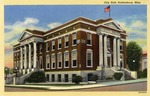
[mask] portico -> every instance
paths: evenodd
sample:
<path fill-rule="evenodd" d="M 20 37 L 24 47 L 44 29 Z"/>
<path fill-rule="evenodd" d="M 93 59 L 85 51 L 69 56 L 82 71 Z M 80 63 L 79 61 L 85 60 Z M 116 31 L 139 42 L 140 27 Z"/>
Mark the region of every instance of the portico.
<path fill-rule="evenodd" d="M 120 37 L 121 39 L 120 35 L 121 33 L 117 31 L 114 31 L 110 30 L 107 28 L 105 28 L 101 27 L 97 29 L 97 32 L 99 36 L 99 65 L 97 69 L 97 70 L 101 70 L 103 66 L 105 68 L 112 67 L 116 67 L 114 68 L 120 67 L 120 41 L 121 41 Z M 110 48 L 110 38 L 114 40 L 111 41 L 113 41 L 112 46 L 114 47 Z"/>
<path fill-rule="evenodd" d="M 37 69 L 38 69 L 39 64 L 38 66 L 37 53 L 37 44 L 43 42 L 43 39 L 42 38 L 31 35 L 28 34 L 28 33 L 25 32 L 22 36 L 20 40 L 20 56 L 21 54 L 20 59 L 20 68 L 19 68 L 21 73 L 25 74 Z M 27 36 L 26 36 L 27 34 L 29 35 Z"/>

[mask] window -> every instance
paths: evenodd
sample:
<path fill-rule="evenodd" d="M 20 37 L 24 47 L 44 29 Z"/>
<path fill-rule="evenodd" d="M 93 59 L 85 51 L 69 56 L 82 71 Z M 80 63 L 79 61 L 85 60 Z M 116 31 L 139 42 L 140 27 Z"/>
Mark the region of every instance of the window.
<path fill-rule="evenodd" d="M 46 81 L 49 81 L 49 74 L 46 74 Z"/>
<path fill-rule="evenodd" d="M 61 74 L 58 74 L 58 82 L 61 82 Z"/>
<path fill-rule="evenodd" d="M 49 43 L 47 41 L 46 46 L 46 51 L 49 51 Z"/>
<path fill-rule="evenodd" d="M 75 48 L 72 52 L 72 67 L 77 67 L 77 50 Z"/>
<path fill-rule="evenodd" d="M 42 53 L 42 44 L 40 44 L 40 53 Z"/>
<path fill-rule="evenodd" d="M 123 51 L 123 41 L 120 41 L 120 51 Z"/>
<path fill-rule="evenodd" d="M 50 69 L 50 56 L 48 55 L 46 55 L 46 69 Z"/>
<path fill-rule="evenodd" d="M 51 68 L 54 69 L 55 69 L 56 65 L 55 67 L 55 54 L 52 54 L 51 57 L 51 64 L 52 64 Z"/>
<path fill-rule="evenodd" d="M 107 38 L 107 49 L 110 49 L 110 38 Z"/>
<path fill-rule="evenodd" d="M 51 81 L 54 82 L 55 80 L 55 75 L 53 73 L 51 76 Z"/>
<path fill-rule="evenodd" d="M 40 58 L 40 67 L 42 70 L 42 64 L 43 66 L 42 62 L 43 64 L 43 59 L 41 55 Z"/>
<path fill-rule="evenodd" d="M 69 41 L 68 36 L 65 36 L 65 47 L 68 47 L 69 45 Z"/>
<path fill-rule="evenodd" d="M 65 79 L 65 83 L 66 82 L 70 81 L 68 79 L 68 74 L 64 74 Z"/>
<path fill-rule="evenodd" d="M 88 67 L 92 67 L 93 66 L 92 62 L 93 58 L 92 59 L 93 55 L 92 57 L 93 53 L 91 49 L 88 49 L 86 55 L 86 66 Z"/>
<path fill-rule="evenodd" d="M 73 33 L 72 36 L 72 45 L 76 45 L 77 43 L 76 33 Z"/>
<path fill-rule="evenodd" d="M 92 44 L 91 39 L 92 41 L 92 37 L 91 34 L 87 33 L 87 45 L 91 45 Z"/>
<path fill-rule="evenodd" d="M 61 39 L 60 37 L 58 40 L 58 49 L 61 49 L 62 48 Z"/>
<path fill-rule="evenodd" d="M 57 58 L 57 63 L 58 65 L 57 64 L 58 68 L 62 68 L 62 53 L 58 53 Z"/>
<path fill-rule="evenodd" d="M 55 50 L 55 41 L 53 39 L 52 44 L 52 51 Z"/>
<path fill-rule="evenodd" d="M 64 68 L 69 68 L 69 52 L 68 51 L 64 53 Z"/>
<path fill-rule="evenodd" d="M 76 74 L 72 74 L 72 82 L 73 80 L 76 76 Z"/>

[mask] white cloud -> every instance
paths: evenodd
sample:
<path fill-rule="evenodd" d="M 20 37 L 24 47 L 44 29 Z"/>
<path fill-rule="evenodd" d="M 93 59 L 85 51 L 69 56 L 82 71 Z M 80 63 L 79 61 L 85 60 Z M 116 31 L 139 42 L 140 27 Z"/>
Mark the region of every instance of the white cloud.
<path fill-rule="evenodd" d="M 37 25 L 39 22 L 40 21 L 36 18 L 32 18 L 28 17 L 29 18 L 24 18 L 24 20 L 22 21 L 17 21 L 14 23 L 13 24 L 9 24 L 5 25 L 5 35 L 4 33 L 5 37 L 5 50 L 10 50 L 11 49 L 13 45 L 17 43 L 17 40 L 23 31 L 28 28 L 31 29 L 41 30 L 44 31 L 45 30 L 46 32 L 47 28 L 37 26 Z"/>
<path fill-rule="evenodd" d="M 50 29 L 51 29 L 61 25 L 63 24 L 59 22 L 54 22 L 47 25 Z"/>

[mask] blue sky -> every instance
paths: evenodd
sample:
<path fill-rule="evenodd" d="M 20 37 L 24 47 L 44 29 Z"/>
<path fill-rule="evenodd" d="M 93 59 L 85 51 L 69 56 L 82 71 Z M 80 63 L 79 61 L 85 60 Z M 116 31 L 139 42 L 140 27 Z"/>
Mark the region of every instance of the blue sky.
<path fill-rule="evenodd" d="M 17 43 L 17 40 L 24 29 L 28 28 L 42 30 L 46 31 L 51 29 L 62 24 L 80 16 L 81 16 L 95 20 L 100 19 L 104 19 L 108 18 L 109 14 L 108 13 L 104 13 L 104 8 L 108 6 L 106 5 L 56 5 L 40 5 L 22 6 L 24 5 L 13 6 L 7 5 L 9 6 L 5 6 L 5 12 L 4 10 L 5 17 L 4 22 L 5 20 L 5 55 L 7 59 L 5 59 L 6 65 L 12 63 L 12 60 L 8 60 L 12 58 L 12 46 Z M 122 27 L 122 28 L 126 30 L 128 35 L 127 40 L 127 42 L 132 40 L 137 42 L 143 49 L 145 52 L 146 48 L 146 34 L 147 30 L 146 26 L 147 22 L 147 6 L 145 5 L 111 5 L 111 18 L 112 18 L 119 23 Z"/>

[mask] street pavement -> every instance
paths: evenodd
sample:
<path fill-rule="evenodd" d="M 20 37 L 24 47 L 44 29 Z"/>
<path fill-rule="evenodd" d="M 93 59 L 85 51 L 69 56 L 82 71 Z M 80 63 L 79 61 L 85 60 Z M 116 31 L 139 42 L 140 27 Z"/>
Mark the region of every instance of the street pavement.
<path fill-rule="evenodd" d="M 110 86 L 121 85 L 131 84 L 145 82 L 148 80 L 146 79 L 138 79 L 136 80 L 121 81 L 116 81 L 102 82 L 95 84 L 84 85 L 78 86 L 64 86 L 66 87 L 60 86 L 41 86 L 37 85 L 39 86 L 35 85 L 5 85 L 5 87 L 13 87 L 17 88 L 15 87 L 24 88 L 33 88 L 34 90 L 34 88 L 38 89 L 53 90 L 59 91 L 64 90 L 64 91 L 67 90 L 72 90 L 85 89 L 96 88 L 105 87 L 109 86 L 108 87 Z"/>

